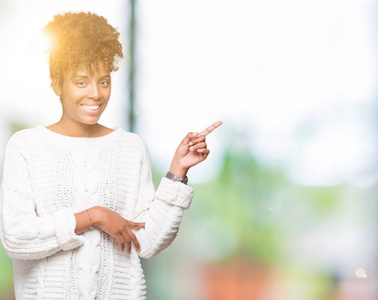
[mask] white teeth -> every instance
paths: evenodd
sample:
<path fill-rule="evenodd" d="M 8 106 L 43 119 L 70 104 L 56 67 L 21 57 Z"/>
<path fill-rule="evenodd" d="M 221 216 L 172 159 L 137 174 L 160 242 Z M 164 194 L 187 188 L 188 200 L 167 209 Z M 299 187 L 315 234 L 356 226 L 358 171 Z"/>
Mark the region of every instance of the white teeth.
<path fill-rule="evenodd" d="M 97 110 L 100 106 L 98 105 L 95 106 L 81 105 L 84 109 L 91 111 L 93 110 Z"/>

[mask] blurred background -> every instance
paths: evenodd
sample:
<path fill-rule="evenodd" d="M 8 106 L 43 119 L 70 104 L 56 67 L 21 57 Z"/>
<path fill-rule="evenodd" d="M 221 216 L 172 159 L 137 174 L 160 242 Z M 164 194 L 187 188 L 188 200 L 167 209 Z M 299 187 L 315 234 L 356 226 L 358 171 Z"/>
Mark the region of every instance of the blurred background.
<path fill-rule="evenodd" d="M 168 169 L 176 147 L 188 131 L 200 131 L 219 119 L 225 123 L 207 138 L 211 154 L 206 162 L 189 171 L 189 182 L 196 190 L 191 208 L 185 214 L 178 237 L 170 247 L 152 260 L 144 261 L 149 300 L 255 300 L 371 300 L 378 299 L 378 237 L 377 98 L 378 94 L 377 51 L 378 0 L 264 0 L 233 0 L 150 1 L 46 0 L 20 1 L 0 0 L 0 155 L 2 161 L 7 140 L 17 130 L 38 125 L 48 125 L 59 120 L 61 112 L 59 100 L 50 87 L 48 63 L 40 30 L 58 13 L 69 11 L 91 11 L 102 15 L 120 31 L 125 57 L 118 72 L 114 73 L 111 102 L 102 118 L 102 124 L 111 127 L 119 126 L 138 133 L 146 140 L 151 154 L 156 185 Z M 0 299 L 13 299 L 11 262 L 0 246 Z"/>

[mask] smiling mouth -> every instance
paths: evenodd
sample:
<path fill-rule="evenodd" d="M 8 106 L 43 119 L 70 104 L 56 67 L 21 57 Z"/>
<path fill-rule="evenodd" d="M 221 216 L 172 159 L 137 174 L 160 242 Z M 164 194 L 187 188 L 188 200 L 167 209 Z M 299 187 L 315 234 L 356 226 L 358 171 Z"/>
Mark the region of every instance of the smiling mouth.
<path fill-rule="evenodd" d="M 83 105 L 82 103 L 81 107 L 87 111 L 91 112 L 94 111 L 98 110 L 100 107 L 100 105 L 96 105 L 92 106 L 88 105 Z"/>

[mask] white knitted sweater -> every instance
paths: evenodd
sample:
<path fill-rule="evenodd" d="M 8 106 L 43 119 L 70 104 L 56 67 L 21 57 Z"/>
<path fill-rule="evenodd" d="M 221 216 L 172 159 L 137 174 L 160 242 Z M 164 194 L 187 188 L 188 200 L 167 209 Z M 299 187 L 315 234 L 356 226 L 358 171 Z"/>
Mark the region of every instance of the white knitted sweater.
<path fill-rule="evenodd" d="M 152 182 L 150 158 L 146 145 L 140 137 L 119 128 L 105 136 L 97 138 L 76 138 L 64 136 L 53 132 L 42 126 L 33 127 L 14 134 L 7 145 L 1 187 L 1 229 L 3 246 L 6 252 L 13 260 L 14 280 L 16 299 L 31 299 L 146 299 L 146 288 L 144 276 L 139 257 L 151 258 L 172 243 L 177 234 L 184 210 L 189 207 L 193 196 L 192 187 L 163 178 L 156 192 Z M 116 211 L 128 220 L 146 223 L 144 229 L 134 231 L 141 245 L 142 252 L 138 253 L 133 246 L 131 255 L 120 251 L 118 244 L 110 235 L 96 229 L 91 229 L 80 235 L 74 233 L 76 222 L 73 214 L 97 205 Z"/>

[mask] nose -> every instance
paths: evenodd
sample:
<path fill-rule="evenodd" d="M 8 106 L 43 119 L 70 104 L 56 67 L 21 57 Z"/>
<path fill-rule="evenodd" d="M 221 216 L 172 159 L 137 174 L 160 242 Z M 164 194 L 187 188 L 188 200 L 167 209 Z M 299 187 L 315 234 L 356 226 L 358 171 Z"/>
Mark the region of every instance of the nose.
<path fill-rule="evenodd" d="M 92 84 L 88 95 L 88 98 L 92 99 L 97 100 L 101 98 L 101 94 L 99 85 L 95 84 Z"/>

